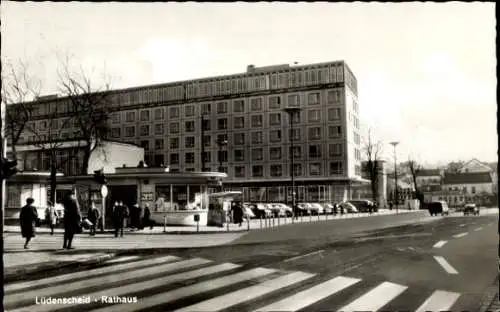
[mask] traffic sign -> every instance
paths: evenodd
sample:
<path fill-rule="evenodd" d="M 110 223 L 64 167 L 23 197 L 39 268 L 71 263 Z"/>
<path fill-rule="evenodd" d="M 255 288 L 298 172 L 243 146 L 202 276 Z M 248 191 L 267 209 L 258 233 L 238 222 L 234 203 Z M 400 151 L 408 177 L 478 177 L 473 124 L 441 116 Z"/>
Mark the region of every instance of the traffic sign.
<path fill-rule="evenodd" d="M 106 197 L 108 194 L 108 189 L 106 185 L 102 185 L 101 188 L 101 193 L 102 197 Z"/>

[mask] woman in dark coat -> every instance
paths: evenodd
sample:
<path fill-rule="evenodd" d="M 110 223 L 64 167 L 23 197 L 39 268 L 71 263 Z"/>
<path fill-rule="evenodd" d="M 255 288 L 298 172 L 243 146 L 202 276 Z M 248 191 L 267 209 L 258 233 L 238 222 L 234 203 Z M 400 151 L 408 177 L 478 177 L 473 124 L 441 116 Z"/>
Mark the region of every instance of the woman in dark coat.
<path fill-rule="evenodd" d="M 146 204 L 144 208 L 143 225 L 143 227 L 145 227 L 149 226 L 152 231 L 153 228 L 153 223 L 151 219 L 151 212 L 148 204 Z"/>
<path fill-rule="evenodd" d="M 28 244 L 33 236 L 34 238 L 35 236 L 36 229 L 35 225 L 38 218 L 37 209 L 33 206 L 34 200 L 33 198 L 29 198 L 26 200 L 27 204 L 21 208 L 20 217 L 20 222 L 22 237 L 26 239 L 24 247 L 26 249 L 28 249 Z"/>
<path fill-rule="evenodd" d="M 64 228 L 65 230 L 64 235 L 64 239 L 63 248 L 73 249 L 71 245 L 73 240 L 74 235 L 79 232 L 81 227 L 82 217 L 77 199 L 76 198 L 76 194 L 72 193 L 67 199 L 64 205 L 65 212 L 64 217 Z"/>
<path fill-rule="evenodd" d="M 235 224 L 239 224 L 239 226 L 242 226 L 243 218 L 243 211 L 242 207 L 238 204 L 237 203 L 233 203 L 232 206 L 233 216 L 234 222 Z"/>

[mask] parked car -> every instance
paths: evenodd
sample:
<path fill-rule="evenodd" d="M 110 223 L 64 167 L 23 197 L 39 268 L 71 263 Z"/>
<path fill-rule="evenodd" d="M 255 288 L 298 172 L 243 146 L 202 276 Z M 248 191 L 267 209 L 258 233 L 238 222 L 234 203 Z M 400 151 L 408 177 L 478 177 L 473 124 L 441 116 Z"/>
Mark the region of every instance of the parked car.
<path fill-rule="evenodd" d="M 446 202 L 444 201 L 435 201 L 437 202 L 432 202 L 428 203 L 427 207 L 431 216 L 437 216 L 438 214 L 445 215 L 449 215 L 449 208 Z"/>
<path fill-rule="evenodd" d="M 323 203 L 321 204 L 324 210 L 324 213 L 327 214 L 332 214 L 334 209 L 334 205 L 329 203 Z"/>
<path fill-rule="evenodd" d="M 352 204 L 349 202 L 345 202 L 340 204 L 341 208 L 345 209 L 344 210 L 344 213 L 357 213 L 359 212 L 357 208 Z"/>
<path fill-rule="evenodd" d="M 476 204 L 472 203 L 465 205 L 463 211 L 464 216 L 471 214 L 474 215 L 479 215 L 479 208 Z"/>
<path fill-rule="evenodd" d="M 292 216 L 292 208 L 282 203 L 271 203 L 273 204 L 269 204 L 271 209 L 275 215 L 276 216 L 284 217 L 287 216 Z"/>
<path fill-rule="evenodd" d="M 307 203 L 298 203 L 297 205 L 297 209 L 296 213 L 308 215 L 311 214 L 312 210 L 312 208 L 311 204 Z"/>
<path fill-rule="evenodd" d="M 254 214 L 256 218 L 268 218 L 272 216 L 272 211 L 269 209 L 268 208 L 266 204 L 260 203 L 253 203 L 248 205 Z"/>
<path fill-rule="evenodd" d="M 369 212 L 371 208 L 372 212 L 377 212 L 378 210 L 378 208 L 376 208 L 373 202 L 369 200 L 349 200 L 348 202 L 355 206 L 359 212 Z"/>
<path fill-rule="evenodd" d="M 254 213 L 249 205 L 249 204 L 244 203 L 246 204 L 241 205 L 243 206 L 244 219 L 245 218 L 254 218 L 256 217 Z"/>
<path fill-rule="evenodd" d="M 317 215 L 322 214 L 324 213 L 324 209 L 322 205 L 318 203 L 310 203 L 311 210 L 312 214 Z"/>

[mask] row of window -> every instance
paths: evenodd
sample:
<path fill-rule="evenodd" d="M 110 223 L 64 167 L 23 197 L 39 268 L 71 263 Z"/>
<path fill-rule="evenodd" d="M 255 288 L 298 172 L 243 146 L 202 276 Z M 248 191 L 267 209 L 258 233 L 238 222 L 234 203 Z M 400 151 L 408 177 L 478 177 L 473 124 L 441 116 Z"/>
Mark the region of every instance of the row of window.
<path fill-rule="evenodd" d="M 205 151 L 203 154 L 203 162 L 208 163 L 216 161 L 221 162 L 228 162 L 228 150 L 220 150 L 216 151 L 217 159 L 212 158 L 213 153 L 210 151 Z M 307 154 L 310 159 L 317 159 L 323 157 L 323 149 L 321 145 L 309 145 Z M 328 157 L 338 157 L 342 156 L 342 144 L 338 143 L 328 145 Z M 284 156 L 282 147 L 269 147 L 269 160 L 281 160 Z M 250 159 L 253 161 L 264 161 L 264 148 L 254 148 L 250 150 Z M 301 159 L 303 155 L 303 150 L 301 146 L 289 147 L 288 159 L 293 155 L 294 159 Z M 237 162 L 242 162 L 250 160 L 246 158 L 246 154 L 244 149 L 236 149 L 232 151 L 234 156 L 233 160 Z M 186 164 L 195 163 L 195 152 L 184 152 L 185 162 Z M 170 164 L 179 164 L 179 153 L 170 153 Z M 149 150 L 149 141 L 145 141 L 140 144 L 147 150 Z M 155 145 L 157 149 L 162 149 L 162 141 L 157 141 Z M 158 163 L 154 162 L 158 165 L 164 161 Z M 163 156 L 161 153 L 157 155 Z"/>
<path fill-rule="evenodd" d="M 242 146 L 249 143 L 247 137 L 248 137 L 251 144 L 264 144 L 264 136 L 265 132 L 258 131 L 256 132 L 252 132 L 247 136 L 247 133 L 234 133 L 233 138 L 233 146 Z M 319 141 L 323 138 L 321 128 L 319 127 L 313 127 L 308 129 L 308 141 Z M 282 130 L 270 130 L 268 133 L 270 143 L 279 143 L 283 142 Z M 328 131 L 328 139 L 340 139 L 342 136 L 342 128 L 339 126 L 329 126 Z M 194 148 L 196 145 L 196 136 L 184 136 L 184 148 Z M 293 141 L 301 141 L 301 129 L 291 129 L 288 134 L 290 139 Z M 175 149 L 180 147 L 180 137 L 170 137 L 170 149 Z M 213 144 L 211 135 L 203 135 L 203 145 L 209 148 Z M 227 134 L 219 134 L 215 143 L 222 142 L 228 143 L 229 139 Z M 114 128 L 117 130 L 111 133 L 111 137 L 118 138 L 120 133 L 119 132 L 120 128 Z M 155 139 L 155 146 L 163 146 L 164 139 Z M 149 140 L 144 140 L 140 142 L 149 142 Z"/>
<path fill-rule="evenodd" d="M 163 135 L 166 133 L 164 124 L 155 124 L 154 126 L 147 124 L 139 126 L 139 136 Z M 194 120 L 184 121 L 184 129 L 182 129 L 182 133 L 191 133 L 196 132 L 196 123 Z M 263 115 L 256 115 L 251 117 L 251 128 L 263 128 Z M 277 127 L 282 125 L 280 114 L 270 114 L 269 119 L 269 127 Z M 240 116 L 233 119 L 233 129 L 245 129 L 245 116 Z M 136 126 L 124 126 L 124 137 L 136 137 Z M 328 131 L 330 138 L 342 134 L 341 126 L 329 126 Z M 181 133 L 180 123 L 176 122 L 169 123 L 169 134 L 176 134 Z M 221 118 L 217 120 L 217 130 L 228 130 L 228 118 Z M 112 138 L 119 138 L 122 136 L 121 127 L 112 127 L 110 131 Z M 203 120 L 202 127 L 204 131 L 211 131 L 212 129 L 210 120 Z M 339 121 L 339 111 L 335 111 L 329 118 L 333 121 Z M 310 122 L 319 121 L 320 115 L 319 111 L 318 111 L 308 117 L 314 116 L 314 120 L 310 118 Z M 314 131 L 321 132 L 321 127 L 314 127 L 309 128 L 309 132 Z M 359 142 L 359 136 L 357 138 Z"/>
<path fill-rule="evenodd" d="M 149 109 L 139 111 L 139 121 L 146 122 L 151 120 L 151 114 L 154 120 L 162 120 L 166 119 L 164 108 L 155 108 L 152 113 Z M 342 95 L 340 90 L 331 90 L 327 92 L 327 104 L 332 105 L 336 105 L 340 104 Z M 277 95 L 268 97 L 268 110 L 282 109 L 282 96 Z M 263 111 L 264 106 L 262 97 L 250 99 L 250 112 L 256 112 Z M 215 102 L 216 114 L 227 114 L 230 110 L 228 101 Z M 232 111 L 235 113 L 242 113 L 246 112 L 245 105 L 245 100 L 241 99 L 233 101 Z M 321 105 L 320 92 L 308 93 L 308 105 Z M 196 104 L 187 104 L 182 106 L 184 110 L 184 116 L 189 118 L 195 116 Z M 181 114 L 181 107 L 177 106 L 168 107 L 168 119 L 179 118 Z M 301 105 L 300 97 L 297 93 L 287 96 L 288 102 L 288 106 L 297 107 Z M 211 115 L 213 106 L 212 103 L 203 103 L 200 105 L 201 115 Z M 136 111 L 127 111 L 125 114 L 125 122 L 136 122 Z M 121 113 L 115 113 L 110 117 L 113 124 L 121 123 Z"/>
<path fill-rule="evenodd" d="M 284 171 L 284 165 L 278 164 L 272 164 L 268 166 L 258 165 L 252 165 L 248 173 L 246 166 L 234 166 L 234 178 L 257 177 L 265 177 L 265 168 L 267 167 L 269 171 L 269 176 L 274 177 L 282 177 L 287 175 Z M 329 163 L 328 170 L 328 175 L 343 175 L 344 173 L 343 163 L 336 161 Z M 308 166 L 308 174 L 311 176 L 320 176 L 324 175 L 322 165 L 322 163 L 310 163 Z M 305 176 L 303 164 L 293 164 L 293 173 L 295 177 Z M 228 174 L 228 167 L 224 166 L 216 169 Z M 187 167 L 184 171 L 195 171 L 195 167 Z M 289 164 L 289 172 L 292 172 L 292 166 Z"/>

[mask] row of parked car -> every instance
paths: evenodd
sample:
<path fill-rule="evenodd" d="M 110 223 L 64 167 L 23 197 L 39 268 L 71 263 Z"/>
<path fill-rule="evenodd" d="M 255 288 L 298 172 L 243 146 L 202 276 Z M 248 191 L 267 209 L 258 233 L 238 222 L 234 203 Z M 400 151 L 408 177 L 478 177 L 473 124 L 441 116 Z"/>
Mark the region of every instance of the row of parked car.
<path fill-rule="evenodd" d="M 353 200 L 341 203 L 297 203 L 295 209 L 295 215 L 313 215 L 336 214 L 367 212 L 377 212 L 378 210 L 377 205 L 368 200 Z M 243 203 L 244 213 L 246 217 L 253 218 L 285 217 L 291 217 L 293 214 L 294 208 L 283 203 Z"/>

